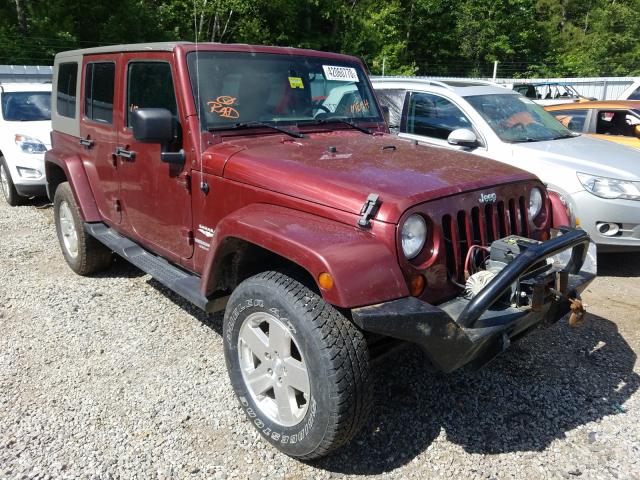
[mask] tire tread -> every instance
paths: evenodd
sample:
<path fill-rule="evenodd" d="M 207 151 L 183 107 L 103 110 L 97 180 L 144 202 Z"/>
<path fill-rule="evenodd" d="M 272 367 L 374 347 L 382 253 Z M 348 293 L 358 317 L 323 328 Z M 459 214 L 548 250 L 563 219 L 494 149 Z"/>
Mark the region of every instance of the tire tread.
<path fill-rule="evenodd" d="M 331 420 L 324 438 L 318 448 L 306 455 L 296 457 L 303 460 L 309 460 L 321 457 L 351 440 L 360 430 L 368 417 L 372 402 L 372 383 L 367 343 L 362 332 L 348 319 L 334 307 L 326 302 L 318 295 L 296 280 L 285 274 L 275 271 L 268 271 L 256 275 L 248 280 L 263 285 L 267 283 L 286 294 L 294 305 L 306 312 L 306 319 L 318 334 L 323 348 L 321 353 L 334 387 L 330 394 L 335 406 L 334 411 L 329 413 Z"/>

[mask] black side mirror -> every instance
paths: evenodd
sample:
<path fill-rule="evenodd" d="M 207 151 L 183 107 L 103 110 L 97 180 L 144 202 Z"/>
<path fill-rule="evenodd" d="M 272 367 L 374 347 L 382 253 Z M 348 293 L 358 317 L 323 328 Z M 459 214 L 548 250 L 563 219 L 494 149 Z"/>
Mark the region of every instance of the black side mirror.
<path fill-rule="evenodd" d="M 181 165 L 185 164 L 185 152 L 181 149 L 177 152 L 173 152 L 167 151 L 167 146 L 177 138 L 177 128 L 173 116 L 169 110 L 160 108 L 143 108 L 132 111 L 131 116 L 132 128 L 134 137 L 137 141 L 145 143 L 160 143 L 162 146 L 161 157 L 161 161 L 167 163 Z"/>
<path fill-rule="evenodd" d="M 131 117 L 132 127 L 134 138 L 138 141 L 146 143 L 158 143 L 165 144 L 171 142 L 174 138 L 174 122 L 172 114 L 169 110 L 160 108 L 144 108 L 131 111 Z"/>

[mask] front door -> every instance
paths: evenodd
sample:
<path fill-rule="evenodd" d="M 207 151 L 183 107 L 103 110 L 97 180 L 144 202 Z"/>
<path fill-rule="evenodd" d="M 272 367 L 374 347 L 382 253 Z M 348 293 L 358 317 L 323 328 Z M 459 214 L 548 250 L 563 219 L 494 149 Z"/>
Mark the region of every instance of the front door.
<path fill-rule="evenodd" d="M 193 246 L 190 185 L 187 166 L 161 162 L 161 150 L 168 147 L 157 144 L 137 142 L 131 130 L 131 112 L 136 109 L 149 108 L 164 108 L 170 110 L 178 122 L 180 118 L 177 105 L 171 64 L 164 53 L 151 53 L 143 59 L 125 56 L 125 101 L 126 109 L 123 116 L 123 124 L 118 136 L 120 171 L 120 185 L 123 207 L 126 218 L 126 227 L 132 235 L 153 250 L 175 261 L 192 257 Z M 171 145 L 175 149 L 181 145 Z"/>
<path fill-rule="evenodd" d="M 640 141 L 635 132 L 635 127 L 640 124 L 640 119 L 634 112 L 627 110 L 602 110 L 594 110 L 595 115 L 591 123 L 591 130 L 596 138 L 600 138 L 636 148 L 640 147 Z"/>
<path fill-rule="evenodd" d="M 80 131 L 81 137 L 80 141 L 84 146 L 82 153 L 83 163 L 93 189 L 94 198 L 101 215 L 108 223 L 117 224 L 121 222 L 121 210 L 117 164 L 113 155 L 117 139 L 117 132 L 114 120 L 114 106 L 119 101 L 115 96 L 115 80 L 120 55 L 101 55 L 86 57 L 83 69 L 83 77 L 81 114 Z"/>
<path fill-rule="evenodd" d="M 409 92 L 408 97 L 405 101 L 405 110 L 402 115 L 399 136 L 422 142 L 459 150 L 467 150 L 466 148 L 449 144 L 447 140 L 450 134 L 456 129 L 467 129 L 473 131 L 480 141 L 480 136 L 469 119 L 454 102 L 439 95 L 423 92 Z"/>

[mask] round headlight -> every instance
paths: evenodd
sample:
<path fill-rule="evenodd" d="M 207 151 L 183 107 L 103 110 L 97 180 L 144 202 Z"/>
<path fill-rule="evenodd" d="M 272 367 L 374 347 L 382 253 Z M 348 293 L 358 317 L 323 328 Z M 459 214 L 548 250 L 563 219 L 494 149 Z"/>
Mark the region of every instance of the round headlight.
<path fill-rule="evenodd" d="M 427 226 L 423 217 L 417 214 L 413 214 L 406 219 L 401 231 L 401 241 L 403 253 L 407 259 L 411 259 L 418 255 L 424 246 L 426 241 L 427 231 Z"/>
<path fill-rule="evenodd" d="M 530 221 L 533 221 L 541 211 L 543 199 L 541 191 L 537 188 L 533 188 L 530 193 L 528 213 Z"/>

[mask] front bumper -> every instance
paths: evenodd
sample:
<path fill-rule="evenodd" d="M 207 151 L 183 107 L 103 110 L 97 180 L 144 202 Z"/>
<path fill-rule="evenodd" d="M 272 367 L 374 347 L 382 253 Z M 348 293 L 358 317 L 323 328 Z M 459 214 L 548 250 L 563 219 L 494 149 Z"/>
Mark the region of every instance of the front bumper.
<path fill-rule="evenodd" d="M 511 341 L 540 323 L 554 323 L 569 312 L 570 303 L 565 297 L 576 298 L 595 277 L 595 253 L 587 233 L 581 230 L 564 229 L 562 235 L 525 251 L 504 268 L 482 291 L 471 300 L 460 297 L 436 306 L 412 297 L 404 298 L 376 305 L 352 309 L 352 316 L 355 323 L 363 330 L 415 343 L 422 347 L 436 368 L 445 372 L 450 372 L 471 362 L 481 365 L 489 361 L 508 347 Z M 499 301 L 514 284 L 523 285 L 523 291 L 530 291 L 530 304 L 525 306 L 502 306 Z M 548 258 L 563 262 L 563 266 L 555 267 L 534 276 L 526 276 L 532 266 Z"/>
<path fill-rule="evenodd" d="M 635 200 L 605 199 L 596 196 L 586 191 L 581 191 L 572 195 L 572 199 L 576 206 L 576 216 L 579 220 L 581 228 L 588 232 L 593 242 L 597 243 L 599 251 L 640 251 L 640 201 Z M 614 236 L 607 236 L 598 232 L 596 225 L 600 222 L 608 222 L 620 224 L 620 232 Z"/>
<path fill-rule="evenodd" d="M 39 194 L 46 193 L 46 183 L 44 153 L 40 154 L 29 154 L 12 150 L 7 152 L 3 152 L 6 164 L 8 165 L 10 175 L 18 193 L 25 196 L 34 196 L 27 193 L 34 191 Z M 29 177 L 21 175 L 19 169 L 26 169 L 39 171 L 40 175 L 36 177 L 29 176 Z"/>

